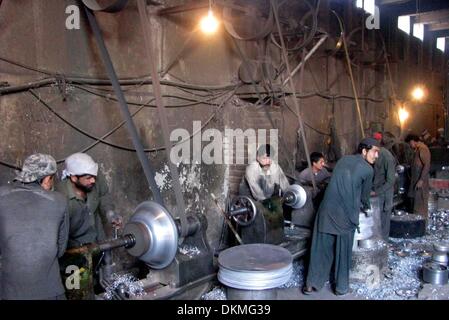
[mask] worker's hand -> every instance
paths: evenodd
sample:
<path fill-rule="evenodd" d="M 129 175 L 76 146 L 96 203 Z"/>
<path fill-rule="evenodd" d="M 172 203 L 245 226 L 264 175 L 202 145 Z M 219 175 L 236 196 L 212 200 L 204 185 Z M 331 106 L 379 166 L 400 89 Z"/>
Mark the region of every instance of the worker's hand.
<path fill-rule="evenodd" d="M 112 227 L 117 229 L 121 229 L 123 225 L 123 220 L 121 216 L 117 215 L 111 222 Z"/>
<path fill-rule="evenodd" d="M 360 209 L 362 213 L 363 212 L 364 213 L 366 217 L 370 217 L 371 213 L 370 215 L 371 206 L 369 205 L 362 205 L 362 208 Z"/>
<path fill-rule="evenodd" d="M 123 222 L 123 217 L 111 210 L 110 209 L 107 213 L 107 217 L 111 224 L 113 228 L 120 229 L 122 228 Z"/>
<path fill-rule="evenodd" d="M 423 182 L 424 184 L 423 180 L 418 180 L 417 184 L 416 182 L 415 190 L 420 189 L 423 187 Z"/>

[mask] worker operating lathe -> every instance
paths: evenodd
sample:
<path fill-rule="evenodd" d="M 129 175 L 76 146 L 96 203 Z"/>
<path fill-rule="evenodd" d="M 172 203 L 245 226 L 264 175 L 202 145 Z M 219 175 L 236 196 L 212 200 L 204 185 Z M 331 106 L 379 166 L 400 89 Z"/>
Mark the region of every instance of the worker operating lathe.
<path fill-rule="evenodd" d="M 281 191 L 285 191 L 288 187 L 290 185 L 282 169 L 277 162 L 273 160 L 274 150 L 272 146 L 268 144 L 258 147 L 256 160 L 247 166 L 245 174 L 240 185 L 240 195 L 251 195 L 255 200 L 262 201 L 276 195 Z"/>
<path fill-rule="evenodd" d="M 118 226 L 121 224 L 121 217 L 114 213 L 114 206 L 107 186 L 104 180 L 98 176 L 98 164 L 88 155 L 84 153 L 74 153 L 65 160 L 65 168 L 63 171 L 63 182 L 61 190 L 67 197 L 69 204 L 70 230 L 68 248 L 78 247 L 84 244 L 98 242 L 105 240 L 106 236 L 104 225 L 110 222 Z"/>
<path fill-rule="evenodd" d="M 303 289 L 303 293 L 308 294 L 312 293 L 313 289 L 320 290 L 329 278 L 332 265 L 334 264 L 335 292 L 339 296 L 349 292 L 349 271 L 351 263 L 354 233 L 359 223 L 359 214 L 362 207 L 364 211 L 370 207 L 369 200 L 373 177 L 373 165 L 378 157 L 379 147 L 378 141 L 372 138 L 364 138 L 358 146 L 358 155 L 343 156 L 337 163 L 316 216 L 312 240 L 310 262 L 307 276 L 306 285 Z"/>
<path fill-rule="evenodd" d="M 18 173 L 13 184 L 0 187 L 0 251 L 2 255 L 2 267 L 0 281 L 0 294 L 2 299 L 26 300 L 33 299 L 65 299 L 64 290 L 59 271 L 58 258 L 62 256 L 66 248 L 68 236 L 68 223 L 67 202 L 64 196 L 58 192 L 52 191 L 53 187 L 55 174 L 57 170 L 56 162 L 53 157 L 49 155 L 36 153 L 31 155 L 24 161 L 22 170 Z"/>

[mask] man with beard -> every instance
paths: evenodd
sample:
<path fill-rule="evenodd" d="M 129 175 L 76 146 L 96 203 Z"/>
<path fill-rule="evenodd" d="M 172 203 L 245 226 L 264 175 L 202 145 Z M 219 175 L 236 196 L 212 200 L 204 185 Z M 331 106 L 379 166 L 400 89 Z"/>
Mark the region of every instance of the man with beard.
<path fill-rule="evenodd" d="M 337 163 L 316 216 L 311 246 L 309 267 L 306 282 L 303 290 L 303 294 L 310 294 L 315 290 L 320 290 L 329 278 L 332 266 L 334 267 L 333 271 L 335 283 L 335 295 L 343 295 L 349 292 L 349 274 L 351 263 L 354 232 L 358 227 L 360 210 L 365 211 L 370 207 L 369 200 L 373 177 L 373 165 L 378 157 L 379 147 L 378 141 L 372 138 L 364 138 L 358 146 L 358 154 L 344 156 Z"/>
<path fill-rule="evenodd" d="M 104 180 L 98 176 L 98 164 L 88 155 L 84 153 L 76 153 L 69 156 L 65 161 L 65 168 L 63 172 L 63 184 L 61 190 L 68 198 L 69 207 L 70 227 L 68 248 L 74 248 L 79 247 L 85 244 L 103 241 L 107 238 L 103 227 L 110 219 L 113 225 L 121 225 L 121 218 L 114 214 L 114 206 L 109 194 L 108 188 Z"/>

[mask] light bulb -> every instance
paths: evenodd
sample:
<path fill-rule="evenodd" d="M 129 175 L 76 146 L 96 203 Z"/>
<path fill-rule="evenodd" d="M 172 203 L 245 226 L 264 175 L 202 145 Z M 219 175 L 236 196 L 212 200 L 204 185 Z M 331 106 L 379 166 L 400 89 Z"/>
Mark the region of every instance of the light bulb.
<path fill-rule="evenodd" d="M 423 99 L 425 95 L 425 92 L 423 88 L 419 86 L 418 86 L 413 89 L 411 94 L 413 99 L 419 101 Z"/>
<path fill-rule="evenodd" d="M 398 112 L 399 116 L 399 119 L 402 125 L 406 120 L 406 118 L 407 120 L 409 116 L 409 112 L 404 108 L 402 107 L 398 109 L 400 110 Z"/>
<path fill-rule="evenodd" d="M 217 19 L 215 17 L 212 10 L 210 9 L 209 8 L 207 16 L 203 17 L 200 22 L 200 27 L 202 31 L 206 34 L 210 34 L 215 33 L 218 28 L 219 23 Z"/>

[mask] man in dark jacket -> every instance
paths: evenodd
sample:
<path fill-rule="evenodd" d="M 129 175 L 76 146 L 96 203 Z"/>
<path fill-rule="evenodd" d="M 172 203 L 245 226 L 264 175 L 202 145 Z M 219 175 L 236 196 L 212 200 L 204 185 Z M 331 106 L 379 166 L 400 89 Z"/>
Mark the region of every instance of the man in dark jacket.
<path fill-rule="evenodd" d="M 410 134 L 405 137 L 405 142 L 409 144 L 414 151 L 414 157 L 411 166 L 411 179 L 408 193 L 408 197 L 413 199 L 413 213 L 421 215 L 427 219 L 428 219 L 428 206 L 429 184 L 429 175 L 431 160 L 431 156 L 429 148 L 422 142 L 420 140 L 418 136 L 413 134 Z"/>
<path fill-rule="evenodd" d="M 384 146 L 382 133 L 376 132 L 373 136 L 382 146 L 380 149 L 379 156 L 374 165 L 374 175 L 372 196 L 377 196 L 379 201 L 381 224 L 381 230 L 383 239 L 388 240 L 390 229 L 390 219 L 393 206 L 394 186 L 396 178 L 395 173 L 396 161 L 393 155 Z"/>
<path fill-rule="evenodd" d="M 378 157 L 379 144 L 374 138 L 365 138 L 359 143 L 357 155 L 344 156 L 337 163 L 316 216 L 311 247 L 311 253 L 306 285 L 303 289 L 303 293 L 308 294 L 323 287 L 329 276 L 332 265 L 335 259 L 334 277 L 336 282 L 335 293 L 339 295 L 346 294 L 349 290 L 349 271 L 351 263 L 354 232 L 358 226 L 361 207 L 365 210 L 370 207 L 369 198 L 372 185 L 373 173 L 372 165 Z"/>
<path fill-rule="evenodd" d="M 56 170 L 56 161 L 50 155 L 40 154 L 33 154 L 25 160 L 21 171 L 17 176 L 13 185 L 0 187 L 0 251 L 2 255 L 2 266 L 0 282 L 2 299 L 65 299 L 64 290 L 59 271 L 58 257 L 62 256 L 66 248 L 68 236 L 68 221 L 67 202 L 64 196 L 57 192 L 52 192 Z"/>

